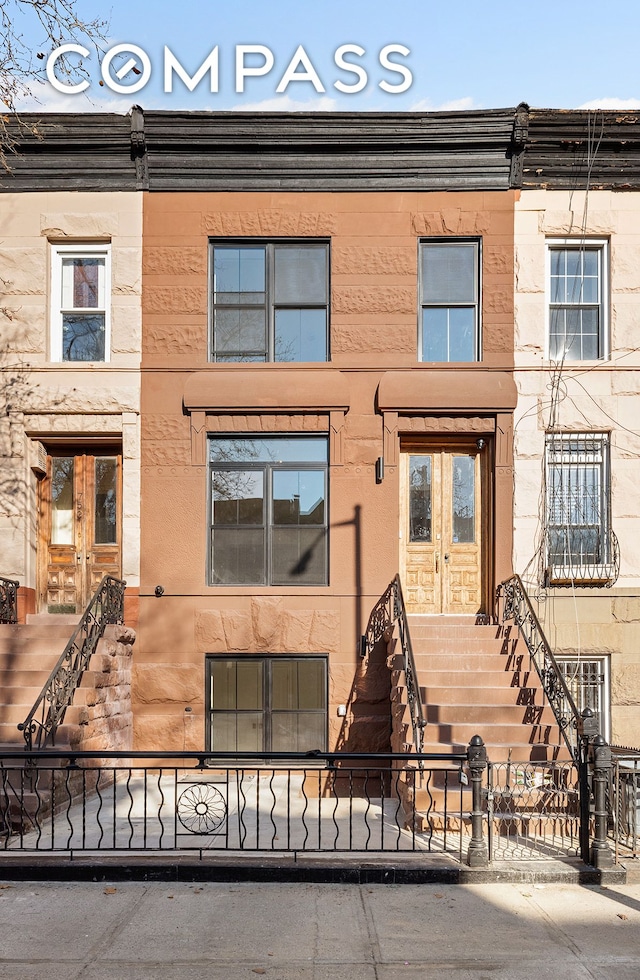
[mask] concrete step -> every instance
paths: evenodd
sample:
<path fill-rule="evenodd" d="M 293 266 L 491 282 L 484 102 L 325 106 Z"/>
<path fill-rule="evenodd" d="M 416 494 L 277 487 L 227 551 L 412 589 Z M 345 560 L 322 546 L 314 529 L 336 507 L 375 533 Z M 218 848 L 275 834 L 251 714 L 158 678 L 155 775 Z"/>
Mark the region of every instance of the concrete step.
<path fill-rule="evenodd" d="M 39 613 L 35 614 L 26 614 L 26 625 L 40 625 L 48 627 L 65 626 L 77 626 L 82 617 L 81 614 L 62 614 Z"/>
<path fill-rule="evenodd" d="M 478 725 L 483 725 L 489 720 L 492 725 L 500 724 L 517 725 L 547 724 L 556 725 L 555 718 L 550 707 L 542 705 L 526 705 L 510 704 L 502 702 L 488 704 L 438 704 L 428 703 L 426 707 L 427 721 L 431 724 L 446 724 L 455 725 L 471 723 Z"/>
<path fill-rule="evenodd" d="M 0 633 L 0 661 L 6 661 L 22 655 L 29 656 L 44 656 L 57 658 L 63 651 L 73 632 L 70 628 L 60 627 L 50 628 L 20 626 L 16 627 L 7 627 L 3 629 L 14 631 Z"/>
<path fill-rule="evenodd" d="M 0 721 L 7 725 L 16 725 L 24 720 L 25 716 L 29 714 L 40 692 L 38 688 L 32 700 L 21 703 L 8 703 L 0 704 Z M 86 714 L 86 705 L 74 703 L 67 708 L 65 716 L 65 722 L 72 724 L 80 723 L 80 716 Z M 85 697 L 80 700 L 86 700 L 86 695 Z"/>
<path fill-rule="evenodd" d="M 49 675 L 50 671 L 43 669 L 35 669 L 0 670 L 0 704 L 8 700 L 15 701 L 15 695 L 10 698 L 5 697 L 4 692 L 8 690 L 30 688 L 37 689 L 38 693 L 42 688 Z"/>
<path fill-rule="evenodd" d="M 447 629 L 464 627 L 469 628 L 491 625 L 496 629 L 498 625 L 489 623 L 487 616 L 476 614 L 408 614 L 407 618 L 409 623 L 410 627 L 420 625 Z"/>
<path fill-rule="evenodd" d="M 416 669 L 420 687 L 444 687 L 449 682 L 452 687 L 473 687 L 477 685 L 484 687 L 497 687 L 504 691 L 508 690 L 512 687 L 527 687 L 538 686 L 538 676 L 535 670 L 509 670 L 503 663 L 493 661 L 483 666 L 482 663 L 459 665 L 446 660 L 425 671 L 416 662 Z"/>
<path fill-rule="evenodd" d="M 484 675 L 473 685 L 455 685 L 459 678 L 451 674 L 451 686 L 443 686 L 444 677 L 438 684 L 428 683 L 426 687 L 421 684 L 424 704 L 446 705 L 471 704 L 485 705 L 490 704 L 511 704 L 539 706 L 544 704 L 544 695 L 542 689 L 537 687 L 513 685 L 506 688 L 498 683 L 492 684 L 488 683 L 488 678 Z"/>
<path fill-rule="evenodd" d="M 535 668 L 531 668 L 527 658 L 525 662 L 517 658 L 508 658 L 501 655 L 488 653 L 477 657 L 453 657 L 449 655 L 434 655 L 427 657 L 414 656 L 417 673 L 420 678 L 433 674 L 457 674 L 461 676 L 485 672 L 493 672 L 504 676 L 519 671 L 523 673 L 535 673 Z"/>

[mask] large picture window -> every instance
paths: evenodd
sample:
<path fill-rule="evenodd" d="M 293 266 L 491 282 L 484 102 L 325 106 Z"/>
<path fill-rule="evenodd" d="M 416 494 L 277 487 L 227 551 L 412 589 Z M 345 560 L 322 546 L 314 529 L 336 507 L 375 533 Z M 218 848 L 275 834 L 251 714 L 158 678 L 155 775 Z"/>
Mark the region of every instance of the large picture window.
<path fill-rule="evenodd" d="M 453 240 L 421 242 L 420 249 L 420 300 L 421 304 L 420 337 L 420 360 L 433 362 L 467 362 L 480 360 L 479 271 L 480 242 L 476 241 Z"/>
<path fill-rule="evenodd" d="M 244 656 L 232 658 L 212 655 L 207 658 L 208 751 L 231 752 L 306 752 L 314 750 L 326 751 L 327 733 L 327 657 L 311 656 L 298 657 L 282 656 Z"/>
<path fill-rule="evenodd" d="M 258 243 L 245 242 L 241 243 L 212 243 L 212 285 L 213 359 L 217 361 L 232 361 L 320 362 L 328 360 L 328 247 L 327 243 L 287 242 Z"/>
<path fill-rule="evenodd" d="M 110 265 L 110 246 L 73 246 L 61 245 L 52 247 L 51 310 L 51 360 L 65 362 L 101 362 L 109 360 L 110 333 L 109 327 Z"/>
<path fill-rule="evenodd" d="M 211 492 L 211 585 L 327 585 L 327 461 L 328 445 L 326 436 L 290 436 L 262 437 L 257 435 L 247 437 L 223 436 L 211 439 L 209 446 Z"/>

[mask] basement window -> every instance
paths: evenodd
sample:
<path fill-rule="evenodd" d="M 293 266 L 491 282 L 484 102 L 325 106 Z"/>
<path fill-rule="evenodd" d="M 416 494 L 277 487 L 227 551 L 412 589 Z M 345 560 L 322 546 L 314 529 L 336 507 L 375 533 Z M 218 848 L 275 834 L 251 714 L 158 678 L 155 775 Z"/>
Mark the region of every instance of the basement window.
<path fill-rule="evenodd" d="M 209 655 L 206 662 L 207 684 L 207 752 L 290 752 L 327 751 L 327 660 L 326 656 L 245 655 L 238 657 Z"/>
<path fill-rule="evenodd" d="M 610 739 L 610 662 L 608 657 L 570 657 L 556 656 L 556 660 L 574 700 L 579 713 L 588 708 L 592 709 L 598 724 L 598 730 L 608 743 Z"/>

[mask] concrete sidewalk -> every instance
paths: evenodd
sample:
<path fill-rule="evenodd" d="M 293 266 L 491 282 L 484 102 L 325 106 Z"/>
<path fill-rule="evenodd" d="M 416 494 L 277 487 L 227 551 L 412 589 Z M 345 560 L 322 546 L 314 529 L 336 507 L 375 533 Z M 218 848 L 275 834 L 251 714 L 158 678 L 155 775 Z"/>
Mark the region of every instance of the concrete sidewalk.
<path fill-rule="evenodd" d="M 260 974 L 273 980 L 392 980 L 412 978 L 456 978 L 460 980 L 635 980 L 640 974 L 640 883 L 587 886 L 564 884 L 373 885 L 218 883 L 0 882 L 0 980 L 160 980 L 250 980 Z"/>

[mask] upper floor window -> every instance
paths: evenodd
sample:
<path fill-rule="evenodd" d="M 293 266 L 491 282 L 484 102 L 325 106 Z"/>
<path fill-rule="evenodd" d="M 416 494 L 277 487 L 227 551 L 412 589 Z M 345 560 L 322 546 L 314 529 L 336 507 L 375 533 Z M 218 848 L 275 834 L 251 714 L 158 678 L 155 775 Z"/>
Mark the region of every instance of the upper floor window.
<path fill-rule="evenodd" d="M 61 245 L 52 247 L 51 303 L 51 360 L 67 362 L 107 361 L 109 357 L 110 335 L 109 311 L 110 283 L 110 249 L 108 245 L 92 246 Z"/>
<path fill-rule="evenodd" d="M 480 360 L 480 262 L 480 241 L 438 240 L 420 243 L 420 360 L 435 362 L 467 362 Z"/>
<path fill-rule="evenodd" d="M 326 436 L 252 436 L 244 437 L 224 436 L 210 439 L 209 450 L 211 477 L 211 585 L 327 585 L 327 496 L 328 444 Z"/>
<path fill-rule="evenodd" d="M 217 361 L 232 361 L 320 362 L 328 360 L 328 244 L 303 242 L 241 243 L 212 243 L 212 279 L 213 359 Z"/>
<path fill-rule="evenodd" d="M 606 314 L 606 242 L 549 243 L 549 358 L 558 361 L 577 361 L 602 359 L 607 355 Z"/>

